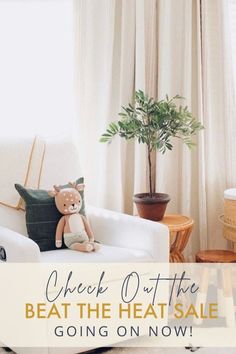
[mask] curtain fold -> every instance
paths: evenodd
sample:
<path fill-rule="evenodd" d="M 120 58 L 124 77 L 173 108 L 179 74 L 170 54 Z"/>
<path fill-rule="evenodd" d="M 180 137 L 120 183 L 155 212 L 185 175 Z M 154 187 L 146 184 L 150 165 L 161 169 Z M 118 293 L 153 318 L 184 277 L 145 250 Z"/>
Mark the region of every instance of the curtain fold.
<path fill-rule="evenodd" d="M 223 190 L 236 185 L 236 151 L 235 80 L 232 52 L 232 17 L 229 6 L 232 0 L 98 0 L 75 0 L 77 35 L 76 39 L 78 71 L 77 79 L 78 85 L 78 132 L 82 158 L 86 178 L 88 202 L 96 205 L 130 213 L 136 213 L 133 209 L 132 197 L 134 193 L 147 191 L 147 160 L 145 147 L 132 142 L 127 143 L 116 137 L 109 147 L 98 142 L 108 123 L 116 119 L 121 106 L 133 100 L 135 89 L 142 89 L 151 96 L 162 100 L 167 93 L 170 97 L 179 94 L 186 97 L 186 103 L 195 116 L 204 124 L 205 130 L 196 137 L 197 147 L 192 151 L 179 142 L 175 142 L 173 152 L 167 152 L 164 156 L 158 153 L 153 157 L 156 166 L 154 174 L 157 191 L 169 193 L 172 197 L 167 212 L 191 215 L 195 221 L 195 227 L 186 251 L 190 257 L 200 249 L 226 247 L 218 217 L 223 211 Z"/>
<path fill-rule="evenodd" d="M 203 101 L 205 132 L 205 169 L 206 171 L 205 182 L 207 205 L 207 224 L 208 246 L 213 247 L 225 246 L 225 242 L 222 239 L 222 230 L 217 220 L 218 215 L 222 213 L 223 209 L 223 189 L 235 187 L 236 183 L 236 172 L 234 160 L 236 160 L 235 137 L 236 122 L 235 113 L 235 99 L 234 90 L 235 82 L 233 79 L 232 63 L 230 63 L 230 59 L 232 52 L 229 36 L 231 30 L 229 24 L 229 1 L 223 1 L 218 0 L 213 3 L 209 0 L 204 0 L 202 3 L 202 24 L 203 60 L 202 64 L 203 70 Z"/>
<path fill-rule="evenodd" d="M 180 102 L 184 105 L 187 104 L 193 115 L 199 118 L 200 113 L 198 109 L 198 90 L 201 90 L 200 75 L 198 68 L 200 64 L 197 58 L 201 49 L 198 45 L 198 32 L 199 28 L 197 25 L 200 20 L 196 4 L 194 1 L 184 0 L 179 0 L 174 2 L 170 0 L 159 0 L 158 50 L 158 98 L 163 99 L 167 93 L 171 97 L 178 94 L 186 98 L 186 101 Z M 198 185 L 197 172 L 197 152 L 198 146 L 192 153 L 180 142 L 176 140 L 173 151 L 168 152 L 164 155 L 157 154 L 156 173 L 156 183 L 158 191 L 163 191 L 169 193 L 171 198 L 168 208 L 168 213 L 181 213 L 187 215 L 191 215 L 195 221 L 195 230 L 198 230 L 198 196 L 197 189 Z M 189 244 L 189 252 L 192 252 L 194 248 L 199 248 L 199 237 L 192 236 L 191 242 Z"/>
<path fill-rule="evenodd" d="M 91 0 L 76 1 L 77 42 L 78 64 L 78 111 L 79 119 L 78 123 L 79 140 L 81 144 L 82 156 L 82 163 L 84 167 L 87 187 L 87 196 L 90 203 L 117 210 L 131 212 L 132 205 L 131 198 L 133 187 L 134 153 L 132 145 L 127 148 L 123 141 L 116 139 L 109 146 L 99 143 L 100 136 L 105 130 L 109 122 L 116 120 L 121 105 L 127 104 L 133 98 L 134 84 L 135 52 L 135 0 L 122 1 L 110 0 L 95 1 Z M 129 164 L 129 171 L 124 167 Z"/>

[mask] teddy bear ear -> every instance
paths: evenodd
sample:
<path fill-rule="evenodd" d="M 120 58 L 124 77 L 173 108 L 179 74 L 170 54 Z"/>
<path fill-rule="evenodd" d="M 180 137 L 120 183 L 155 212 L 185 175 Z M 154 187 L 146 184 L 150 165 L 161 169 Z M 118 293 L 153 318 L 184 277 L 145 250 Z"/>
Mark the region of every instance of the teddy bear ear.
<path fill-rule="evenodd" d="M 84 184 L 80 183 L 82 184 L 77 184 L 75 188 L 76 188 L 76 190 L 80 191 L 84 190 L 85 186 L 85 184 Z"/>
<path fill-rule="evenodd" d="M 54 190 L 50 191 L 48 191 L 48 193 L 51 197 L 55 197 L 59 192 L 61 190 L 61 186 L 54 185 Z"/>
<path fill-rule="evenodd" d="M 76 188 L 76 182 L 69 182 L 68 185 L 72 188 Z"/>
<path fill-rule="evenodd" d="M 55 191 L 58 192 L 62 189 L 62 187 L 57 185 L 55 185 L 53 186 Z"/>
<path fill-rule="evenodd" d="M 50 191 L 48 191 L 48 195 L 52 197 L 55 197 L 56 196 L 58 192 L 54 190 Z"/>

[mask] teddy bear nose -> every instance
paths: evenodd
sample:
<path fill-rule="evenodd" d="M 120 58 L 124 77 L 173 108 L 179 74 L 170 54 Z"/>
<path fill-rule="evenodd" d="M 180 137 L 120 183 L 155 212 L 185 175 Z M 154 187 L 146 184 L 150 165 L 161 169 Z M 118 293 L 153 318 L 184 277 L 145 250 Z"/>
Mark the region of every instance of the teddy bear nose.
<path fill-rule="evenodd" d="M 75 204 L 72 204 L 73 208 Z"/>

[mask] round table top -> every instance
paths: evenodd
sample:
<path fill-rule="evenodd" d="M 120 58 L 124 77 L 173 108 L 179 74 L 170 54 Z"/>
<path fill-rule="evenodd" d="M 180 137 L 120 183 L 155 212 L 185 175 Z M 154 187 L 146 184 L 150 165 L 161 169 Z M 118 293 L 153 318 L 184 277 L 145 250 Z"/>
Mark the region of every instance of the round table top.
<path fill-rule="evenodd" d="M 201 251 L 196 254 L 196 262 L 203 263 L 236 263 L 236 253 L 232 252 L 233 251 L 221 250 L 203 250 L 205 251 Z"/>
<path fill-rule="evenodd" d="M 182 215 L 176 214 L 172 214 L 174 215 L 165 215 L 163 219 L 159 222 L 161 223 L 167 226 L 168 226 L 170 231 L 180 231 L 185 230 L 192 226 L 194 222 L 192 218 Z"/>

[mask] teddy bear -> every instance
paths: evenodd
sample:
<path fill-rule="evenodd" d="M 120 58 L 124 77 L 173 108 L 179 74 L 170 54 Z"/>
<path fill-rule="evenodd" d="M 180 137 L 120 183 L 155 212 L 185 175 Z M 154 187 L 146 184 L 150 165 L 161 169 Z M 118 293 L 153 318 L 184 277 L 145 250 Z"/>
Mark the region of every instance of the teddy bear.
<path fill-rule="evenodd" d="M 54 186 L 54 190 L 47 193 L 51 196 L 55 198 L 55 202 L 56 206 L 59 211 L 63 215 L 59 221 L 56 229 L 55 242 L 57 248 L 61 248 L 62 244 L 62 238 L 64 235 L 64 242 L 66 246 L 70 249 L 78 251 L 86 252 L 97 251 L 100 247 L 98 243 L 94 242 L 94 235 L 92 230 L 87 220 L 84 216 L 79 213 L 82 206 L 82 198 L 79 192 L 84 189 L 85 185 L 83 184 L 78 184 L 74 183 L 68 183 L 69 188 L 65 188 L 58 186 Z"/>

